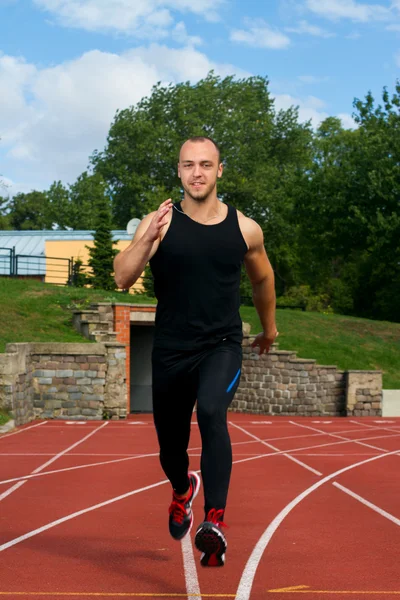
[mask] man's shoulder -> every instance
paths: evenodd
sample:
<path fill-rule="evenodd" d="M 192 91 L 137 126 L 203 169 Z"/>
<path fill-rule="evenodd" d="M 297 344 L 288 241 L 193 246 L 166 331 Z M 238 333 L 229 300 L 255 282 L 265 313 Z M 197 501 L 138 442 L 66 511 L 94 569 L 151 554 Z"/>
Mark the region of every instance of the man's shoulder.
<path fill-rule="evenodd" d="M 239 226 L 241 231 L 249 250 L 256 248 L 263 244 L 263 233 L 261 228 L 259 224 L 253 219 L 243 214 L 240 210 L 236 209 L 237 211 Z"/>
<path fill-rule="evenodd" d="M 257 233 L 261 231 L 261 228 L 259 224 L 253 219 L 243 214 L 240 210 L 236 209 L 238 217 L 238 219 L 240 227 L 251 233 Z"/>

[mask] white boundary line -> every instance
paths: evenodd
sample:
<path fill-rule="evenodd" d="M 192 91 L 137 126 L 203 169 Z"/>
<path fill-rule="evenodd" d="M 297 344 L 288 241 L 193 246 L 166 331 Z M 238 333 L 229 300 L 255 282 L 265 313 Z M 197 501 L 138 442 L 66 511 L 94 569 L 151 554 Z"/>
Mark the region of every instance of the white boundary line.
<path fill-rule="evenodd" d="M 370 508 L 382 516 L 386 518 L 391 521 L 398 526 L 400 526 L 400 520 L 389 513 L 383 509 L 375 505 L 344 486 L 334 481 L 332 485 L 354 498 L 366 506 Z"/>
<path fill-rule="evenodd" d="M 40 466 L 33 471 L 32 471 L 31 475 L 35 475 L 40 473 L 44 469 L 54 462 L 59 458 L 64 455 L 70 450 L 76 447 L 80 444 L 85 441 L 100 430 L 106 426 L 108 423 L 107 421 L 99 427 L 92 431 L 88 434 L 82 439 L 76 442 L 50 459 L 45 463 Z M 0 495 L 0 501 L 1 501 L 15 491 L 25 483 L 28 480 L 26 476 L 25 478 L 19 478 L 22 479 L 18 483 L 10 488 Z"/>
<path fill-rule="evenodd" d="M 385 449 L 381 448 L 359 441 L 356 441 L 357 444 L 365 446 L 369 448 L 383 452 L 389 452 Z M 322 433 L 322 430 L 306 425 L 293 422 L 293 425 L 311 430 L 313 431 Z M 345 439 L 351 443 L 352 439 L 333 433 L 326 433 L 328 436 L 340 439 L 345 440 Z"/>
<path fill-rule="evenodd" d="M 193 552 L 192 542 L 189 533 L 181 542 L 185 581 L 188 598 L 195 596 L 201 600 L 201 594 L 196 565 Z"/>
<path fill-rule="evenodd" d="M 337 442 L 332 442 L 323 444 L 307 446 L 283 450 L 276 449 L 273 453 L 254 454 L 249 458 L 236 461 L 233 461 L 233 464 L 244 462 L 260 458 L 278 456 L 283 454 L 289 458 L 290 453 L 316 449 L 346 444 L 352 442 L 356 443 L 370 438 L 360 438 L 357 440 L 345 440 Z M 23 476 L 8 480 L 0 481 L 0 485 L 4 483 L 9 483 L 15 481 L 27 480 L 36 477 L 41 477 L 53 474 L 105 464 L 121 462 L 138 458 L 144 458 L 158 456 L 158 453 L 153 453 L 151 454 L 137 455 L 111 461 L 107 461 L 99 463 L 95 463 L 87 465 L 83 465 L 50 471 L 33 475 L 32 474 Z M 379 436 L 373 439 L 386 439 L 400 436 L 400 432 L 392 435 Z M 190 453 L 191 456 L 198 456 L 193 453 L 194 448 Z M 261 443 L 256 440 L 248 443 Z M 323 456 L 322 452 L 321 454 L 316 454 L 316 456 Z M 295 461 L 302 465 L 301 461 Z M 303 438 L 308 436 L 298 436 Z M 314 437 L 312 434 L 308 437 Z M 93 431 L 90 435 L 94 433 Z"/>
<path fill-rule="evenodd" d="M 4 544 L 0 545 L 0 552 L 5 550 L 52 528 L 68 521 L 72 519 L 105 506 L 147 490 L 157 487 L 164 484 L 168 483 L 168 480 L 162 480 L 162 481 L 132 491 L 110 499 L 70 514 L 20 536 Z"/>
<path fill-rule="evenodd" d="M 262 440 L 256 436 L 251 433 L 247 431 L 243 428 L 233 423 L 229 423 L 234 427 L 239 430 L 243 432 L 247 435 L 253 438 L 262 444 L 278 452 L 282 453 L 279 449 L 268 443 Z M 313 473 L 319 476 L 323 474 L 318 471 L 307 465 L 301 461 L 294 457 L 290 455 L 283 452 L 284 456 L 295 462 L 299 464 Z"/>
<path fill-rule="evenodd" d="M 141 458 L 154 457 L 158 456 L 158 453 L 149 454 L 137 455 L 130 457 L 101 462 L 82 465 L 55 470 L 49 471 L 44 472 L 46 473 L 38 473 L 6 480 L 0 481 L 0 485 L 10 483 L 17 481 L 25 480 L 26 481 L 30 479 L 71 471 L 87 468 L 107 465 L 108 464 L 113 464 L 122 462 Z"/>
<path fill-rule="evenodd" d="M 8 438 L 12 436 L 14 436 L 24 432 L 40 426 L 45 424 L 49 421 L 44 421 L 28 427 L 26 427 L 15 432 L 10 433 L 8 434 L 4 434 L 0 435 L 0 440 Z"/>
<path fill-rule="evenodd" d="M 274 534 L 283 521 L 298 504 L 313 492 L 329 481 L 346 472 L 358 467 L 389 456 L 397 454 L 400 450 L 395 451 L 375 456 L 338 470 L 326 476 L 325 477 L 306 489 L 291 501 L 273 520 L 264 532 L 255 546 L 245 567 L 236 593 L 235 600 L 249 600 L 253 583 L 258 566 L 262 558 L 264 552 Z"/>

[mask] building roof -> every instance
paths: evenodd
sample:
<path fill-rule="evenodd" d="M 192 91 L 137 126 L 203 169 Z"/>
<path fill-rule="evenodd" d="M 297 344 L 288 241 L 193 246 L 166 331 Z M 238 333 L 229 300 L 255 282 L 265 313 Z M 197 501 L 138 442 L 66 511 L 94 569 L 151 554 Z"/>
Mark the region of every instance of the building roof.
<path fill-rule="evenodd" d="M 15 255 L 45 256 L 45 242 L 58 240 L 62 241 L 75 240 L 89 241 L 93 240 L 94 230 L 74 230 L 70 231 L 62 230 L 28 230 L 24 231 L 6 230 L 0 230 L 0 275 L 9 274 L 9 260 L 10 254 L 9 250 L 15 248 Z M 112 230 L 113 241 L 128 240 L 132 240 L 132 234 L 128 234 L 125 230 Z M 38 259 L 37 273 L 45 273 L 45 261 Z M 24 274 L 24 269 L 18 269 L 19 274 Z M 32 260 L 30 264 L 32 267 Z"/>

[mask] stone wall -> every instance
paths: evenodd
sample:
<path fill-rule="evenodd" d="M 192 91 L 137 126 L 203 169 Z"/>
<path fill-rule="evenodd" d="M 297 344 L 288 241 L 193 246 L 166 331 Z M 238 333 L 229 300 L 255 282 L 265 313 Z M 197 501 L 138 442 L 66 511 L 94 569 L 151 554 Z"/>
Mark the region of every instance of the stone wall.
<path fill-rule="evenodd" d="M 117 419 L 126 417 L 125 347 L 121 344 L 116 342 L 89 344 L 60 344 L 56 343 L 8 344 L 6 353 L 0 356 L 0 405 L 12 411 L 17 426 L 36 418 L 58 418 L 99 420 L 105 418 Z"/>
<path fill-rule="evenodd" d="M 336 416 L 342 416 L 346 414 L 346 379 L 345 372 L 338 370 L 336 366 L 329 366 L 317 365 L 315 359 L 298 359 L 295 352 L 278 350 L 278 343 L 272 346 L 269 353 L 260 355 L 251 348 L 251 343 L 255 337 L 245 336 L 243 343 L 243 365 L 240 384 L 231 407 L 231 410 L 265 414 L 319 416 L 325 415 Z"/>
<path fill-rule="evenodd" d="M 382 373 L 379 371 L 363 371 L 351 370 L 347 372 L 347 415 L 352 416 L 382 416 Z"/>

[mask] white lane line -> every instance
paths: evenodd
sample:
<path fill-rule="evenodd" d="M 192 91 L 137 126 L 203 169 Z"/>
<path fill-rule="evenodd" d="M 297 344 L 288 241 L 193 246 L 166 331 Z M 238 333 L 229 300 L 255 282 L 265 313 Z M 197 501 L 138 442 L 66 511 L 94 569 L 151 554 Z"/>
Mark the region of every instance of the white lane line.
<path fill-rule="evenodd" d="M 379 427 L 377 428 L 383 431 L 394 432 L 398 431 L 398 427 Z M 371 425 L 366 423 L 356 422 L 358 421 L 351 421 L 353 422 L 368 428 L 369 430 L 376 429 L 376 426 Z M 383 424 L 386 421 L 382 421 Z"/>
<path fill-rule="evenodd" d="M 25 483 L 25 480 L 21 481 L 20 481 L 16 484 L 10 488 L 5 492 L 1 494 L 0 495 L 0 501 L 1 501 L 15 491 Z"/>
<path fill-rule="evenodd" d="M 326 443 L 317 445 L 305 446 L 291 449 L 277 450 L 271 453 L 255 454 L 251 456 L 251 458 L 234 461 L 233 464 L 265 457 L 279 456 L 283 454 L 289 456 L 293 452 L 299 452 L 316 449 L 345 444 L 350 442 L 345 440 L 343 441 Z M 38 474 L 38 476 L 45 476 L 49 474 L 56 474 L 64 471 L 96 466 L 101 463 L 95 463 L 92 465 L 81 465 L 79 466 L 56 470 Z M 158 452 L 153 454 L 136 455 L 108 462 L 122 462 L 125 460 L 130 460 L 136 458 L 144 458 L 154 456 L 158 456 Z M 396 437 L 400 437 L 400 431 L 398 434 L 381 436 L 376 439 Z M 25 480 L 32 477 L 32 475 L 25 475 L 13 480 L 16 481 Z M 254 440 L 245 443 L 249 443 L 253 444 L 263 442 L 263 440 Z M 190 456 L 198 456 L 193 451 L 194 449 L 190 449 Z M 351 440 L 352 442 L 361 441 L 365 439 L 372 439 L 370 438 L 361 438 L 358 440 Z M 314 437 L 312 434 L 307 437 Z M 96 432 L 93 432 L 89 435 L 92 435 Z M 305 436 L 298 436 L 302 438 Z M 73 453 L 71 456 L 75 456 Z"/>
<path fill-rule="evenodd" d="M 163 480 L 161 481 L 142 488 L 137 489 L 111 499 L 78 511 L 56 520 L 11 540 L 8 542 L 0 545 L 0 552 L 5 550 L 17 544 L 33 537 L 43 532 L 77 517 L 108 505 L 139 493 L 159 486 L 168 483 L 168 480 Z"/>
<path fill-rule="evenodd" d="M 255 546 L 242 574 L 236 594 L 235 600 L 249 600 L 256 572 L 264 552 L 274 534 L 283 521 L 298 504 L 313 492 L 329 481 L 342 474 L 355 468 L 398 453 L 399 449 L 392 452 L 372 457 L 336 471 L 326 476 L 305 490 L 290 502 L 273 520 L 264 532 Z"/>
<path fill-rule="evenodd" d="M 54 456 L 45 463 L 41 465 L 31 473 L 31 475 L 40 473 L 41 471 L 54 462 L 59 458 L 89 438 L 103 428 L 109 423 L 106 422 L 97 428 L 80 440 Z M 26 476 L 23 480 L 13 486 L 8 490 L 1 495 L 0 496 L 0 501 L 21 487 L 27 480 Z"/>
<path fill-rule="evenodd" d="M 26 431 L 30 430 L 43 425 L 47 423 L 47 421 L 44 421 L 28 427 L 26 427 L 24 428 L 12 433 L 0 435 L 0 440 L 8 438 L 25 432 Z"/>
<path fill-rule="evenodd" d="M 193 548 L 190 533 L 181 541 L 181 546 L 183 558 L 184 572 L 187 594 L 189 599 L 194 596 L 201 600 L 201 596 L 200 587 L 197 574 L 197 570 L 193 552 Z"/>
<path fill-rule="evenodd" d="M 356 442 L 358 441 L 354 442 L 354 443 L 365 446 L 369 448 L 383 452 L 388 452 L 385 449 L 365 443 L 366 442 Z M 311 430 L 317 432 L 322 433 L 322 430 L 302 424 L 296 423 L 297 422 L 292 422 L 293 425 Z M 353 441 L 351 438 L 345 437 L 337 434 L 331 433 L 325 433 L 325 435 L 336 438 L 348 441 L 350 442 Z"/>
<path fill-rule="evenodd" d="M 366 506 L 370 508 L 382 516 L 386 518 L 398 526 L 400 526 L 400 520 L 392 515 L 386 511 L 375 505 L 344 486 L 336 482 L 335 481 L 332 485 L 354 498 Z"/>
<path fill-rule="evenodd" d="M 0 481 L 0 485 L 22 480 L 26 481 L 30 479 L 40 477 L 72 471 L 91 467 L 104 466 L 104 465 L 118 463 L 126 461 L 133 460 L 140 458 L 157 457 L 160 453 L 154 453 L 152 454 L 147 454 L 137 455 L 125 458 L 82 465 L 49 471 L 42 473 L 33 474 L 6 480 Z"/>
<path fill-rule="evenodd" d="M 231 423 L 232 426 L 240 430 L 249 436 L 260 442 L 262 444 L 276 451 L 277 452 L 281 452 L 279 449 L 257 437 L 243 428 L 233 423 Z M 284 456 L 297 463 L 320 477 L 322 475 L 320 472 L 307 465 L 301 461 L 294 457 L 288 454 L 283 453 Z"/>

